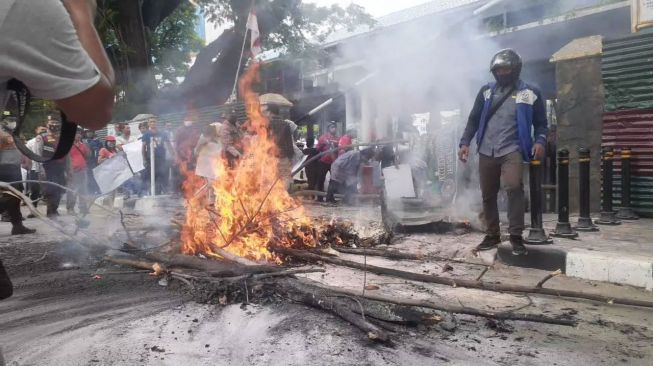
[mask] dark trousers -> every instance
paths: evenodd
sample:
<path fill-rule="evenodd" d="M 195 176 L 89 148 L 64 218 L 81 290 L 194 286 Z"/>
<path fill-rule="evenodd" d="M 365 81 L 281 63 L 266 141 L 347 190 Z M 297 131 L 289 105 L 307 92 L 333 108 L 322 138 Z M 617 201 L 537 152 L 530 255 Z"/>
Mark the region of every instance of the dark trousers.
<path fill-rule="evenodd" d="M 479 173 L 483 204 L 483 211 L 487 235 L 500 235 L 500 222 L 497 201 L 499 189 L 502 187 L 506 191 L 508 198 L 508 208 L 509 230 L 509 235 L 521 235 L 524 229 L 524 224 L 525 202 L 523 184 L 523 159 L 520 152 L 518 151 L 502 157 L 489 157 L 479 153 Z"/>
<path fill-rule="evenodd" d="M 0 261 L 0 300 L 8 298 L 13 295 L 13 286 L 1 260 Z"/>
<path fill-rule="evenodd" d="M 347 185 L 345 183 L 341 183 L 333 180 L 330 180 L 327 193 L 326 200 L 329 202 L 335 202 L 335 197 L 333 196 L 337 193 L 344 194 L 344 202 L 348 204 L 353 204 L 353 196 L 357 191 L 357 184 Z"/>
<path fill-rule="evenodd" d="M 312 162 L 304 168 L 306 175 L 308 186 L 308 190 L 317 190 L 317 183 L 319 174 L 319 170 L 318 163 L 316 162 Z"/>
<path fill-rule="evenodd" d="M 12 224 L 17 224 L 22 222 L 22 215 L 20 209 L 20 199 L 10 194 L 0 194 L 0 211 L 7 214 Z M 22 181 L 22 176 L 20 166 L 16 165 L 0 164 L 0 181 L 6 182 Z M 23 190 L 23 183 L 12 184 L 13 187 L 22 192 Z"/>
<path fill-rule="evenodd" d="M 160 195 L 164 193 L 168 188 L 169 184 L 169 170 L 166 162 L 155 162 L 155 189 L 156 195 Z M 148 161 L 145 165 L 144 176 L 144 184 L 146 184 L 146 190 L 150 191 L 151 181 L 151 176 L 150 165 Z M 152 192 L 149 193 L 152 194 Z"/>
<path fill-rule="evenodd" d="M 47 181 L 59 184 L 65 187 L 65 164 L 58 162 L 49 162 L 44 164 Z M 46 185 L 44 195 L 47 200 L 47 213 L 49 214 L 56 213 L 60 203 L 63 193 L 63 189 L 52 185 Z"/>
<path fill-rule="evenodd" d="M 29 193 L 29 197 L 35 207 L 37 206 L 37 202 L 41 195 L 41 183 L 28 183 L 27 185 Z M 27 180 L 40 180 L 38 172 L 31 170 L 27 172 Z"/>
<path fill-rule="evenodd" d="M 324 186 L 327 173 L 330 171 L 331 164 L 328 164 L 321 161 L 318 161 L 317 166 L 317 173 L 316 190 L 324 192 Z"/>

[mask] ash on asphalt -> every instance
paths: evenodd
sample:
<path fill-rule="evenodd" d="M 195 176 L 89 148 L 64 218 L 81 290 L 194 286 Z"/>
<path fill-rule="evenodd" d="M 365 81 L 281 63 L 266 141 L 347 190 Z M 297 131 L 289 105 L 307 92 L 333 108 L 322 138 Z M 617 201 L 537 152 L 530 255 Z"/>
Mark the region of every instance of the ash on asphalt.
<path fill-rule="evenodd" d="M 476 317 L 444 315 L 444 320 L 438 323 L 402 328 L 394 336 L 394 349 L 370 342 L 363 333 L 336 317 L 314 309 L 282 301 L 271 301 L 264 305 L 220 305 L 219 296 L 207 296 L 201 304 L 186 294 L 184 285 L 174 282 L 165 288 L 147 274 L 104 262 L 95 253 L 82 251 L 72 259 L 69 252 L 60 250 L 66 241 L 44 231 L 42 234 L 20 237 L 0 237 L 0 256 L 7 265 L 16 286 L 14 297 L 0 303 L 0 345 L 9 365 L 298 365 L 557 365 L 577 365 L 614 364 L 649 365 L 653 355 L 651 347 L 653 315 L 649 310 L 617 307 L 568 301 L 565 306 L 573 311 L 586 314 L 585 321 L 575 328 L 519 322 L 494 323 Z M 555 300 L 536 301 L 543 312 L 556 311 Z M 482 297 L 461 296 L 458 301 L 470 304 L 483 301 Z M 381 289 L 401 280 L 385 278 L 386 283 L 377 282 Z M 424 241 L 435 243 L 443 237 L 429 236 Z M 361 216 L 360 221 L 365 222 L 369 216 Z"/>

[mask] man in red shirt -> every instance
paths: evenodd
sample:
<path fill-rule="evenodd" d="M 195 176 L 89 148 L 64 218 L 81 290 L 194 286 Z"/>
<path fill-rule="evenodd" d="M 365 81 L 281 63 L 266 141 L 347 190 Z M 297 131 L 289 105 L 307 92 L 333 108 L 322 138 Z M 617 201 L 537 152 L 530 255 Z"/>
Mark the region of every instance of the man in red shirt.
<path fill-rule="evenodd" d="M 320 153 L 334 149 L 338 147 L 339 138 L 337 135 L 337 126 L 336 122 L 331 122 L 328 126 L 327 132 L 320 136 L 318 140 L 318 144 L 316 147 L 317 152 Z M 311 187 L 308 189 L 314 188 L 319 191 L 324 192 L 324 184 L 326 175 L 330 170 L 331 165 L 337 157 L 337 151 L 332 151 L 334 152 L 325 154 L 318 160 L 318 167 L 316 187 Z M 324 197 L 318 197 L 318 201 L 322 202 Z"/>
<path fill-rule="evenodd" d="M 88 176 L 87 159 L 91 153 L 90 149 L 81 139 L 82 136 L 81 129 L 78 129 L 73 146 L 70 151 L 69 156 L 70 162 L 68 172 L 68 187 L 76 191 L 76 195 L 68 190 L 66 206 L 69 214 L 74 213 L 74 209 L 77 199 L 79 195 L 79 211 L 83 214 L 87 214 L 89 209 L 88 196 Z"/>

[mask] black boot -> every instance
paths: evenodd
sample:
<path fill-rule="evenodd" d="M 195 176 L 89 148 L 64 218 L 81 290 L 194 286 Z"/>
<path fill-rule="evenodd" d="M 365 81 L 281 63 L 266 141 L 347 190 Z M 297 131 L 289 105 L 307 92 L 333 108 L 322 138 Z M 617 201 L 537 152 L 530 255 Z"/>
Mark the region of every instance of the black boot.
<path fill-rule="evenodd" d="M 527 255 L 528 253 L 527 249 L 526 248 L 523 243 L 523 237 L 520 235 L 510 235 L 510 242 L 513 248 L 512 250 L 512 254 L 515 255 Z"/>
<path fill-rule="evenodd" d="M 497 247 L 501 242 L 501 240 L 500 235 L 486 235 L 482 242 L 476 247 L 476 250 L 481 251 L 483 251 L 493 249 Z"/>
<path fill-rule="evenodd" d="M 19 223 L 14 223 L 12 227 L 11 235 L 34 234 L 37 231 L 34 229 L 30 229 L 26 227 L 21 223 L 23 222 L 17 222 Z"/>

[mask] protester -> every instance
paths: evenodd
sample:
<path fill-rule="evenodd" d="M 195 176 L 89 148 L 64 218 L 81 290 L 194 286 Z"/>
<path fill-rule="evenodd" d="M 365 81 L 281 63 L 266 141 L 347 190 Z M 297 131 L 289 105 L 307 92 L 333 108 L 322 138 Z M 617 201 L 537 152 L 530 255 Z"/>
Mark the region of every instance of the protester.
<path fill-rule="evenodd" d="M 89 154 L 86 161 L 89 173 L 87 178 L 88 182 L 88 192 L 92 194 L 99 194 L 99 188 L 92 173 L 92 171 L 97 165 L 100 150 L 103 146 L 103 142 L 98 138 L 96 136 L 94 130 L 85 129 L 83 136 L 82 141 L 89 149 Z"/>
<path fill-rule="evenodd" d="M 77 193 L 67 192 L 67 210 L 69 214 L 74 214 L 74 207 L 79 196 L 79 210 L 82 215 L 87 214 L 89 209 L 88 194 L 88 170 L 87 161 L 88 157 L 91 153 L 89 147 L 82 142 L 82 133 L 79 129 L 75 136 L 75 140 L 69 154 L 70 163 L 69 168 L 68 188 L 72 189 Z"/>
<path fill-rule="evenodd" d="M 317 184 L 319 176 L 319 161 L 313 161 L 309 162 L 312 158 L 318 154 L 317 150 L 314 146 L 314 138 L 306 139 L 306 148 L 303 149 L 303 154 L 306 155 L 306 162 L 309 163 L 305 165 L 304 170 L 306 175 L 308 190 L 317 190 Z"/>
<path fill-rule="evenodd" d="M 510 49 L 499 51 L 493 58 L 490 68 L 496 82 L 487 84 L 480 89 L 460 142 L 459 159 L 464 162 L 468 160 L 470 143 L 475 134 L 479 155 L 479 168 L 480 184 L 483 202 L 483 212 L 486 223 L 486 236 L 478 246 L 477 250 L 486 250 L 494 248 L 501 242 L 497 197 L 502 181 L 508 197 L 508 212 L 510 241 L 514 255 L 524 255 L 528 253 L 523 243 L 524 216 L 525 206 L 523 183 L 523 161 L 538 160 L 544 156 L 547 134 L 547 119 L 544 101 L 539 90 L 521 80 L 522 60 L 516 52 Z M 535 144 L 531 135 L 531 130 L 534 130 Z"/>
<path fill-rule="evenodd" d="M 27 180 L 45 180 L 45 172 L 42 164 L 33 160 L 27 173 Z M 38 207 L 38 203 L 41 197 L 42 188 L 40 183 L 36 182 L 30 182 L 27 186 L 30 200 L 35 208 Z M 37 137 L 48 133 L 45 126 L 40 126 L 35 129 L 35 137 L 27 141 L 26 146 L 34 153 L 38 155 L 37 146 L 37 142 L 36 144 Z M 36 216 L 32 213 L 28 214 L 28 218 L 33 218 Z"/>
<path fill-rule="evenodd" d="M 329 182 L 328 190 L 326 198 L 327 202 L 335 203 L 335 193 L 340 193 L 345 195 L 344 202 L 348 204 L 353 204 L 353 194 L 357 193 L 357 188 L 360 166 L 364 163 L 370 160 L 375 154 L 375 148 L 366 148 L 360 151 L 356 150 L 350 150 L 339 156 L 331 165 L 331 178 Z"/>
<path fill-rule="evenodd" d="M 118 150 L 122 150 L 122 146 L 130 143 L 136 141 L 135 137 L 131 135 L 131 129 L 129 125 L 130 124 L 125 124 L 122 128 L 121 135 L 116 137 L 116 145 Z"/>
<path fill-rule="evenodd" d="M 340 155 L 344 154 L 344 153 L 353 149 L 352 147 L 347 148 L 345 147 L 352 145 L 354 140 L 357 136 L 357 131 L 353 129 L 349 129 L 338 141 L 338 149 L 339 147 L 338 154 Z"/>
<path fill-rule="evenodd" d="M 190 171 L 194 170 L 195 160 L 194 150 L 197 145 L 202 133 L 202 128 L 191 119 L 184 120 L 183 126 L 179 127 L 176 132 L 176 137 L 174 141 L 174 147 L 177 154 L 178 162 L 177 162 L 180 166 L 182 171 Z M 182 182 L 176 182 L 179 187 Z"/>
<path fill-rule="evenodd" d="M 153 148 L 154 162 L 153 166 L 155 173 L 155 191 L 150 194 L 162 194 L 168 185 L 167 153 L 174 154 L 174 150 L 171 145 L 168 134 L 164 131 L 159 131 L 157 125 L 157 121 L 154 117 L 149 119 L 148 124 L 148 130 L 142 135 L 143 146 L 142 151 L 146 169 L 144 175 L 149 183 L 149 173 L 152 166 L 150 149 Z"/>
<path fill-rule="evenodd" d="M 138 128 L 141 135 L 140 139 L 142 140 L 142 136 L 148 131 L 148 121 L 139 123 Z"/>
<path fill-rule="evenodd" d="M 114 91 L 114 73 L 94 26 L 96 1 L 80 0 L 54 1 L 48 0 L 34 0 L 28 1 L 4 0 L 0 6 L 0 58 L 0 83 L 13 78 L 22 81 L 35 97 L 40 97 L 54 100 L 56 104 L 71 120 L 89 128 L 103 128 L 111 118 L 115 98 Z M 0 260 L 0 300 L 11 296 L 13 292 L 12 285 Z M 46 174 L 50 171 L 50 179 L 61 181 L 64 170 L 61 162 L 44 163 Z M 54 216 L 61 196 L 50 188 L 48 193 L 55 204 L 48 203 L 48 213 Z M 34 146 L 41 156 L 50 139 L 40 135 Z M 37 22 L 33 22 L 35 14 L 40 15 Z M 0 95 L 6 88 L 0 85 Z M 1 353 L 0 364 L 4 363 Z M 3 94 L 0 99 L 7 101 Z"/>
<path fill-rule="evenodd" d="M 58 108 L 62 110 L 71 121 L 77 122 L 83 126 L 98 129 L 104 127 L 111 118 L 114 101 L 114 73 L 94 26 L 95 1 L 81 0 L 52 1 L 46 0 L 35 0 L 27 1 L 5 0 L 0 7 L 0 25 L 3 30 L 0 34 L 0 83 L 14 78 L 23 82 L 34 96 L 54 100 Z M 40 18 L 37 23 L 31 24 L 27 32 L 25 28 L 34 18 L 34 14 L 48 14 Z"/>
<path fill-rule="evenodd" d="M 115 156 L 118 152 L 116 145 L 116 138 L 113 136 L 107 136 L 105 140 L 105 146 L 100 150 L 98 160 L 98 165 L 102 164 L 105 161 Z M 116 194 L 115 190 L 104 197 L 103 202 L 104 205 L 113 208 Z"/>
<path fill-rule="evenodd" d="M 224 155 L 227 160 L 230 167 L 235 167 L 237 160 L 242 156 L 243 150 L 242 142 L 243 134 L 238 122 L 238 118 L 236 113 L 233 111 L 228 114 L 226 121 L 223 123 L 219 133 L 219 137 L 223 150 Z"/>
<path fill-rule="evenodd" d="M 287 190 L 292 182 L 291 170 L 292 172 L 292 160 L 295 154 L 294 145 L 291 129 L 288 123 L 281 118 L 279 114 L 279 105 L 271 104 L 267 106 L 267 111 L 266 113 L 269 120 L 268 125 L 269 135 L 273 140 L 277 148 L 276 155 L 278 159 L 277 167 L 279 176 L 284 182 Z"/>
<path fill-rule="evenodd" d="M 47 123 L 47 133 L 37 137 L 35 144 L 39 155 L 45 158 L 52 158 L 58 144 L 61 125 L 59 121 L 55 119 L 49 119 Z M 67 183 L 65 178 L 66 172 L 67 157 L 55 160 L 50 160 L 42 164 L 45 171 L 47 181 L 63 186 Z M 45 198 L 47 202 L 47 217 L 55 217 L 59 215 L 58 210 L 61 198 L 64 192 L 62 188 L 49 184 L 45 186 Z"/>
<path fill-rule="evenodd" d="M 15 127 L 15 121 L 14 117 L 4 118 L 0 125 L 0 181 L 7 183 L 22 181 L 21 167 L 22 159 L 22 155 L 17 148 L 11 135 L 11 133 Z M 37 231 L 35 230 L 26 228 L 22 223 L 23 219 L 20 209 L 21 199 L 10 193 L 5 193 L 0 195 L 0 206 L 9 219 L 12 225 L 11 235 L 29 234 Z M 23 191 L 23 183 L 16 183 L 11 185 L 19 191 Z"/>
<path fill-rule="evenodd" d="M 337 148 L 339 139 L 337 135 L 337 126 L 336 122 L 331 122 L 328 126 L 326 133 L 319 137 L 316 149 L 319 154 Z M 337 150 L 332 152 L 325 154 L 319 159 L 318 166 L 317 180 L 315 189 L 324 193 L 324 185 L 327 174 L 330 170 L 331 165 L 337 156 Z M 317 201 L 323 201 L 323 197 L 318 197 Z"/>
<path fill-rule="evenodd" d="M 98 165 L 116 155 L 118 151 L 117 148 L 116 138 L 113 136 L 107 136 L 105 140 L 105 146 L 100 150 L 98 160 Z"/>

